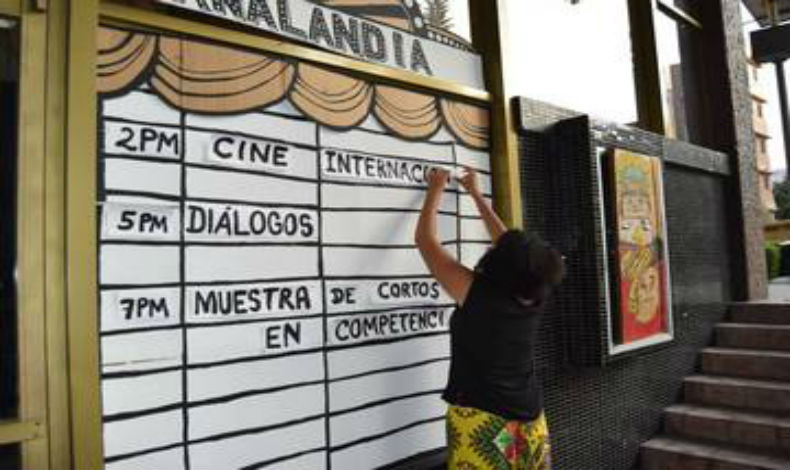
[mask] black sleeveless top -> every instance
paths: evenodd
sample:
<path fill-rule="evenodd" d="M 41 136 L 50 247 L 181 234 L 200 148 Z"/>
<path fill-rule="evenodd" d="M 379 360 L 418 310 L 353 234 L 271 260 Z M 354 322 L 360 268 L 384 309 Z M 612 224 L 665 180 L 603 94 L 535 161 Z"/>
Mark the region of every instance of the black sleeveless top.
<path fill-rule="evenodd" d="M 533 368 L 533 350 L 542 309 L 524 306 L 477 272 L 463 305 L 455 310 L 450 321 L 451 343 L 451 361 L 448 383 L 443 395 L 444 400 L 453 405 L 472 407 L 498 415 L 504 418 L 525 421 L 535 419 L 542 411 L 542 399 L 539 386 Z"/>

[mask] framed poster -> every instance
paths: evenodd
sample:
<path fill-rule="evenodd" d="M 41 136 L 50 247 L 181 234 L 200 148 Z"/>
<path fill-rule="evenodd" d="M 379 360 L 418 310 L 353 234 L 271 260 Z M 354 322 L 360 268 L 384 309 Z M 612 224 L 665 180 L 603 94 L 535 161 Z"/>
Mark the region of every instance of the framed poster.
<path fill-rule="evenodd" d="M 610 354 L 616 354 L 666 342 L 673 338 L 667 238 L 663 188 L 662 163 L 659 158 L 621 149 L 613 149 L 600 153 L 604 191 L 602 195 L 605 211 L 604 227 L 609 262 L 608 266 L 609 322 Z"/>
<path fill-rule="evenodd" d="M 444 405 L 439 395 L 446 383 L 449 351 L 448 323 L 454 304 L 430 275 L 413 243 L 413 234 L 425 192 L 429 168 L 470 166 L 479 170 L 484 193 L 492 195 L 487 108 L 384 84 L 309 63 L 178 35 L 104 27 L 100 29 L 97 73 L 99 94 L 99 258 L 103 445 L 106 469 L 158 468 L 193 470 L 267 469 L 372 470 L 445 447 Z M 491 242 L 471 198 L 453 182 L 444 196 L 438 220 L 440 240 L 464 263 L 472 266 Z"/>

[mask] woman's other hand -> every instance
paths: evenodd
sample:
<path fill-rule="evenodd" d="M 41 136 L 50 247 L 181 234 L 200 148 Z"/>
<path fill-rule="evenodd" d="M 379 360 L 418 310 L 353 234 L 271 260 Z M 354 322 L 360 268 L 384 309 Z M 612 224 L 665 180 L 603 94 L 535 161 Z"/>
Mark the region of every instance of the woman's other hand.
<path fill-rule="evenodd" d="M 481 194 L 479 186 L 478 175 L 476 170 L 468 167 L 464 167 L 464 172 L 459 179 L 461 186 L 471 195 L 477 195 Z"/>
<path fill-rule="evenodd" d="M 460 184 L 472 198 L 482 218 L 491 237 L 492 242 L 496 243 L 500 236 L 507 231 L 507 227 L 493 210 L 488 202 L 483 195 L 479 185 L 479 178 L 476 170 L 468 167 L 464 167 L 464 172 L 460 178 L 458 178 Z"/>

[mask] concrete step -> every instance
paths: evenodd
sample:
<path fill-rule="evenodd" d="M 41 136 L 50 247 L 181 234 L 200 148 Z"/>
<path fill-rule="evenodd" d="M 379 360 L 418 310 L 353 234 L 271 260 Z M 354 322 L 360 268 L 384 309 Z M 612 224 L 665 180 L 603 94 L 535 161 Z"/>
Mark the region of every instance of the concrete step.
<path fill-rule="evenodd" d="M 790 325 L 790 303 L 768 302 L 741 302 L 731 304 L 729 308 L 731 321 L 738 323 L 764 323 Z"/>
<path fill-rule="evenodd" d="M 721 323 L 716 325 L 716 345 L 720 347 L 731 348 L 745 348 L 790 351 L 790 325 L 765 324 L 751 323 Z"/>
<path fill-rule="evenodd" d="M 760 452 L 727 446 L 673 438 L 665 436 L 660 436 L 640 445 L 641 470 L 749 470 L 787 470 L 790 466 L 790 459 L 771 455 Z"/>
<path fill-rule="evenodd" d="M 688 403 L 768 411 L 776 413 L 781 416 L 790 416 L 790 383 L 785 382 L 705 375 L 695 375 L 684 378 L 684 400 Z"/>
<path fill-rule="evenodd" d="M 666 433 L 672 437 L 696 439 L 768 450 L 790 458 L 790 414 L 785 417 L 765 413 L 687 404 L 676 404 L 665 409 L 664 423 Z"/>
<path fill-rule="evenodd" d="M 701 371 L 706 374 L 756 378 L 763 378 L 790 381 L 790 352 L 785 352 L 749 349 L 719 348 L 711 347 L 702 349 Z"/>

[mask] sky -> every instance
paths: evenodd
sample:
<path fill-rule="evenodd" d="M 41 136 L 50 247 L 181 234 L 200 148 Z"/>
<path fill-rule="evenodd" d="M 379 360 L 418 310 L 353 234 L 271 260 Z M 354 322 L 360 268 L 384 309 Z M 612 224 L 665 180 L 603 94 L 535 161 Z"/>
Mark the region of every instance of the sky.
<path fill-rule="evenodd" d="M 505 31 L 509 38 L 506 52 L 510 58 L 506 65 L 506 76 L 509 90 L 514 94 L 549 102 L 553 104 L 584 112 L 594 116 L 621 122 L 635 122 L 637 116 L 626 1 L 584 0 L 574 6 L 569 1 L 547 0 L 509 0 L 505 3 L 507 23 Z M 591 17 L 599 20 L 591 22 Z"/>
<path fill-rule="evenodd" d="M 569 0 L 505 0 L 506 33 L 508 38 L 506 54 L 511 59 L 505 64 L 508 90 L 515 96 L 524 96 L 580 111 L 602 118 L 626 123 L 636 121 L 636 106 L 628 20 L 625 0 L 583 0 L 573 6 Z M 778 96 L 773 65 L 764 65 L 759 72 L 768 101 L 764 111 L 771 138 L 767 144 L 773 171 L 786 168 Z M 666 64 L 679 62 L 679 56 L 672 22 L 663 20 L 658 22 L 661 62 Z M 455 33 L 470 38 L 468 0 L 449 0 Z M 741 7 L 745 33 L 758 27 L 746 9 Z M 786 75 L 790 77 L 790 60 L 785 65 Z"/>

